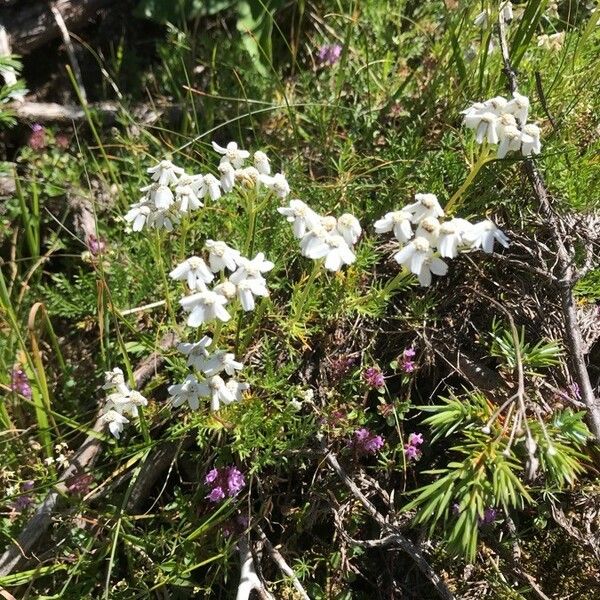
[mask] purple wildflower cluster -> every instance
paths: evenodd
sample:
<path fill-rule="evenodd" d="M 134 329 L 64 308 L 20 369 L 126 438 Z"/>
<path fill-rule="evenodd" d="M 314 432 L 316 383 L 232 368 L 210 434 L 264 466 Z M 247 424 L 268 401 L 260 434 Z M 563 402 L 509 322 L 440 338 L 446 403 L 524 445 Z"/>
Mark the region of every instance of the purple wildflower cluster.
<path fill-rule="evenodd" d="M 244 475 L 234 466 L 227 466 L 229 467 L 215 468 L 211 469 L 207 474 L 205 478 L 205 484 L 212 488 L 210 492 L 206 497 L 212 502 L 219 502 L 227 497 L 236 497 L 245 485 Z"/>
<path fill-rule="evenodd" d="M 342 46 L 338 44 L 333 44 L 331 45 L 327 44 L 321 46 L 318 51 L 317 56 L 317 61 L 320 66 L 332 66 L 337 63 L 340 59 L 342 51 Z"/>
<path fill-rule="evenodd" d="M 29 399 L 32 397 L 32 392 L 30 384 L 27 375 L 22 369 L 14 367 L 11 373 L 11 387 L 12 391 L 25 397 Z"/>
<path fill-rule="evenodd" d="M 369 367 L 363 371 L 362 376 L 364 381 L 371 387 L 375 388 L 379 388 L 383 387 L 385 383 L 383 374 L 378 368 L 374 367 Z"/>
<path fill-rule="evenodd" d="M 403 352 L 401 366 L 402 370 L 406 373 L 412 373 L 416 368 L 415 364 L 413 360 L 415 356 L 416 352 L 415 352 L 414 348 L 410 347 L 411 348 L 406 348 Z"/>
<path fill-rule="evenodd" d="M 411 433 L 408 438 L 408 442 L 405 446 L 405 454 L 409 460 L 416 460 L 420 457 L 421 453 L 420 447 L 424 440 L 422 433 Z"/>
<path fill-rule="evenodd" d="M 30 480 L 21 483 L 20 488 L 21 494 L 13 501 L 11 505 L 13 509 L 18 512 L 21 512 L 28 508 L 33 502 L 33 497 L 27 493 L 33 489 L 34 485 L 34 481 Z"/>
<path fill-rule="evenodd" d="M 87 241 L 87 245 L 90 252 L 93 256 L 97 256 L 105 252 L 107 246 L 106 241 L 101 238 L 99 238 L 92 234 L 89 234 Z"/>
<path fill-rule="evenodd" d="M 330 371 L 331 375 L 334 380 L 340 380 L 347 374 L 350 369 L 356 362 L 356 357 L 343 356 L 342 357 L 332 360 L 330 364 Z"/>
<path fill-rule="evenodd" d="M 383 446 L 385 441 L 382 436 L 373 434 L 368 428 L 360 428 L 354 432 L 351 444 L 352 448 L 357 452 L 363 454 L 376 454 Z"/>
<path fill-rule="evenodd" d="M 38 123 L 34 123 L 31 127 L 32 132 L 30 133 L 28 141 L 28 145 L 35 150 L 43 150 L 46 146 L 46 139 L 45 130 L 43 126 Z"/>
<path fill-rule="evenodd" d="M 492 507 L 487 507 L 484 511 L 484 515 L 479 520 L 479 525 L 487 525 L 491 524 L 496 520 L 498 512 L 496 508 Z"/>

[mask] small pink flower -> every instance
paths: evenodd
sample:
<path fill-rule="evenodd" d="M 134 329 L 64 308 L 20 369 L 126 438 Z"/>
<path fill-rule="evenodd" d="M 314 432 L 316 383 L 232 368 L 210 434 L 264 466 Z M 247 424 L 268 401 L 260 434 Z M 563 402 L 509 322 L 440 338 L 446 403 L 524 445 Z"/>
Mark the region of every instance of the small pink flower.
<path fill-rule="evenodd" d="M 366 383 L 370 386 L 374 388 L 380 388 L 384 386 L 385 382 L 383 374 L 380 370 L 375 367 L 369 367 L 363 371 L 362 377 Z"/>

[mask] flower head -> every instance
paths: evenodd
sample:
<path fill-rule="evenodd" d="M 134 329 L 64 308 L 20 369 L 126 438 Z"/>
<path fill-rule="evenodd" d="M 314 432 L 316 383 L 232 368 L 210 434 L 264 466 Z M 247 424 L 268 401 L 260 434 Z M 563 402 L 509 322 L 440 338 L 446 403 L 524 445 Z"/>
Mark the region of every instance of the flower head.
<path fill-rule="evenodd" d="M 159 186 L 166 186 L 177 183 L 179 176 L 184 175 L 184 170 L 182 168 L 175 166 L 170 160 L 162 160 L 156 165 L 147 169 L 148 173 L 152 174 L 152 180 L 158 183 Z"/>
<path fill-rule="evenodd" d="M 231 316 L 223 306 L 228 302 L 225 297 L 213 291 L 206 290 L 181 298 L 180 304 L 185 311 L 190 313 L 187 322 L 188 326 L 193 327 L 197 327 L 204 323 L 217 319 L 226 322 L 230 320 Z"/>
<path fill-rule="evenodd" d="M 440 205 L 436 195 L 429 193 L 416 193 L 415 198 L 416 202 L 405 207 L 403 210 L 411 214 L 413 223 L 419 223 L 424 219 L 428 217 L 433 217 L 438 218 L 444 216 L 444 212 Z"/>
<path fill-rule="evenodd" d="M 187 403 L 192 410 L 198 410 L 201 398 L 206 398 L 210 397 L 210 388 L 206 383 L 198 381 L 195 376 L 190 374 L 186 378 L 182 384 L 176 384 L 169 386 L 168 391 L 172 399 L 172 406 L 177 407 L 183 404 Z"/>
<path fill-rule="evenodd" d="M 232 271 L 236 270 L 241 259 L 239 251 L 236 250 L 230 247 L 223 241 L 215 241 L 210 239 L 206 241 L 205 246 L 209 252 L 209 261 L 210 269 L 215 273 L 223 270 L 226 268 Z"/>
<path fill-rule="evenodd" d="M 222 162 L 226 161 L 232 165 L 235 170 L 242 167 L 245 160 L 250 156 L 249 152 L 238 148 L 238 144 L 233 141 L 228 143 L 226 147 L 222 147 L 213 141 L 212 144 L 214 150 L 223 156 Z"/>
<path fill-rule="evenodd" d="M 366 383 L 370 386 L 374 388 L 380 388 L 384 386 L 385 382 L 383 374 L 378 368 L 374 367 L 369 367 L 363 371 L 362 377 Z"/>
<path fill-rule="evenodd" d="M 291 199 L 288 207 L 281 207 L 277 209 L 280 214 L 286 216 L 288 222 L 293 223 L 293 232 L 295 237 L 301 239 L 306 233 L 319 225 L 319 216 L 309 207 L 302 201 L 298 199 Z"/>
<path fill-rule="evenodd" d="M 205 497 L 212 502 L 218 502 L 228 497 L 232 498 L 238 495 L 242 490 L 245 485 L 245 480 L 242 472 L 234 466 L 227 466 L 229 467 L 215 468 L 211 469 L 207 474 L 205 478 L 205 484 L 211 488 L 209 494 Z"/>
<path fill-rule="evenodd" d="M 12 391 L 26 398 L 31 399 L 32 395 L 32 390 L 30 385 L 29 380 L 25 372 L 22 369 L 14 367 L 11 372 L 11 387 Z"/>
<path fill-rule="evenodd" d="M 412 219 L 412 214 L 405 210 L 397 210 L 399 211 L 388 212 L 385 216 L 374 223 L 375 231 L 378 233 L 386 233 L 392 231 L 395 237 L 399 242 L 404 243 L 411 239 L 414 235 L 411 227 Z"/>
<path fill-rule="evenodd" d="M 352 438 L 351 445 L 356 452 L 364 454 L 375 454 L 384 446 L 384 440 L 382 436 L 373 434 L 369 429 L 363 427 L 355 431 Z"/>
<path fill-rule="evenodd" d="M 173 280 L 186 281 L 190 290 L 198 290 L 203 291 L 207 289 L 206 284 L 210 283 L 214 278 L 213 274 L 202 258 L 196 256 L 192 256 L 179 265 L 168 274 Z"/>
<path fill-rule="evenodd" d="M 325 44 L 320 47 L 317 53 L 317 59 L 319 64 L 323 66 L 332 66 L 338 62 L 341 56 L 342 50 L 342 46 L 339 44 Z"/>
<path fill-rule="evenodd" d="M 181 343 L 177 346 L 178 350 L 187 356 L 188 360 L 187 364 L 199 370 L 202 370 L 200 365 L 202 365 L 204 360 L 209 356 L 209 351 L 206 349 L 212 344 L 212 338 L 209 336 L 203 336 L 197 343 Z"/>
<path fill-rule="evenodd" d="M 415 364 L 413 360 L 416 353 L 413 347 L 409 347 L 411 348 L 407 348 L 403 351 L 402 358 L 401 369 L 406 373 L 412 373 L 415 369 Z"/>

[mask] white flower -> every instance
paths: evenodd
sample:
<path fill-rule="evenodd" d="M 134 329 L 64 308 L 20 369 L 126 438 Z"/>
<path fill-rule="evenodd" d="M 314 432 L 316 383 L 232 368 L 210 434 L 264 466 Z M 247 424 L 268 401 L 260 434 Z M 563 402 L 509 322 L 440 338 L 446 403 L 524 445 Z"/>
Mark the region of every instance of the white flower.
<path fill-rule="evenodd" d="M 214 201 L 218 200 L 221 196 L 221 192 L 220 183 L 218 179 L 214 175 L 210 174 L 206 174 L 203 178 L 203 182 L 205 190 L 201 197 L 202 197 L 206 194 Z"/>
<path fill-rule="evenodd" d="M 325 268 L 330 271 L 334 272 L 339 270 L 344 264 L 349 265 L 353 263 L 356 259 L 355 255 L 346 241 L 340 234 L 329 234 L 323 230 L 324 235 L 317 236 L 313 237 L 306 246 L 305 256 L 314 259 L 325 258 Z M 314 232 L 310 232 L 303 240 L 311 236 Z"/>
<path fill-rule="evenodd" d="M 509 151 L 519 151 L 521 148 L 523 137 L 522 132 L 515 126 L 509 126 L 504 129 L 502 138 L 501 138 L 497 154 L 498 158 L 504 158 Z"/>
<path fill-rule="evenodd" d="M 174 200 L 173 193 L 170 188 L 165 185 L 155 183 L 144 187 L 139 190 L 147 194 L 142 198 L 142 202 L 146 199 L 152 203 L 156 209 L 168 209 L 173 204 Z"/>
<path fill-rule="evenodd" d="M 271 171 L 270 162 L 267 156 L 264 152 L 260 151 L 255 151 L 253 158 L 254 166 L 259 173 L 265 175 L 270 175 Z"/>
<path fill-rule="evenodd" d="M 506 113 L 514 115 L 517 120 L 524 125 L 527 121 L 530 104 L 528 97 L 522 95 L 517 92 L 513 92 L 513 97 L 507 104 L 505 108 Z"/>
<path fill-rule="evenodd" d="M 496 131 L 499 139 L 503 138 L 506 128 L 511 127 L 517 127 L 517 121 L 514 115 L 507 112 L 499 116 L 496 122 Z"/>
<path fill-rule="evenodd" d="M 264 174 L 260 175 L 259 179 L 263 184 L 280 198 L 285 198 L 290 192 L 290 188 L 286 178 L 282 173 L 277 173 L 273 176 Z"/>
<path fill-rule="evenodd" d="M 108 390 L 115 388 L 122 394 L 126 394 L 130 391 L 125 382 L 123 371 L 119 367 L 115 367 L 112 371 L 105 372 L 105 382 L 101 389 Z"/>
<path fill-rule="evenodd" d="M 541 152 L 540 129 L 537 125 L 531 123 L 524 126 L 522 132 L 523 133 L 522 140 L 522 147 L 521 149 L 524 156 L 529 156 L 532 154 L 538 154 Z"/>
<path fill-rule="evenodd" d="M 302 403 L 296 399 L 292 399 L 289 403 L 289 404 L 291 408 L 294 412 L 299 412 L 302 408 Z"/>
<path fill-rule="evenodd" d="M 422 237 L 426 239 L 432 247 L 436 247 L 438 242 L 438 238 L 440 231 L 440 223 L 436 217 L 425 217 L 420 222 L 415 234 L 416 237 Z"/>
<path fill-rule="evenodd" d="M 212 271 L 216 273 L 225 269 L 226 268 L 231 271 L 235 271 L 241 259 L 239 251 L 236 250 L 230 247 L 223 241 L 215 241 L 210 239 L 206 241 L 205 246 L 209 253 L 209 264 Z"/>
<path fill-rule="evenodd" d="M 126 222 L 132 223 L 132 230 L 136 232 L 141 231 L 146 223 L 152 211 L 152 209 L 147 200 L 132 204 L 129 210 L 124 217 Z"/>
<path fill-rule="evenodd" d="M 132 223 L 132 230 L 136 232 L 141 231 L 145 226 L 149 228 L 163 228 L 169 231 L 173 231 L 173 224 L 177 223 L 179 218 L 178 215 L 170 210 L 160 210 L 156 209 L 151 201 L 145 200 L 131 205 L 130 209 L 124 218 L 126 222 Z"/>
<path fill-rule="evenodd" d="M 243 150 L 239 150 L 237 142 L 229 142 L 225 148 L 213 141 L 212 145 L 215 151 L 224 156 L 224 160 L 228 161 L 235 169 L 241 168 L 243 166 L 244 160 L 250 156 L 250 152 Z"/>
<path fill-rule="evenodd" d="M 240 382 L 234 379 L 229 379 L 226 384 L 227 389 L 229 390 L 234 397 L 235 401 L 241 401 L 244 392 L 250 389 L 250 385 L 245 382 Z"/>
<path fill-rule="evenodd" d="M 502 18 L 504 22 L 508 22 L 512 21 L 514 17 L 513 12 L 513 6 L 511 1 L 508 0 L 501 5 L 501 12 Z"/>
<path fill-rule="evenodd" d="M 184 169 L 176 166 L 169 160 L 163 160 L 153 167 L 148 168 L 147 172 L 152 174 L 152 180 L 157 182 L 161 186 L 168 186 L 177 182 L 179 176 L 184 174 Z"/>
<path fill-rule="evenodd" d="M 255 307 L 255 303 L 254 296 L 268 297 L 269 293 L 266 287 L 266 281 L 261 277 L 259 278 L 254 277 L 241 280 L 236 286 L 237 295 L 241 305 L 245 311 L 252 311 Z"/>
<path fill-rule="evenodd" d="M 167 389 L 172 399 L 172 403 L 173 407 L 177 407 L 185 403 L 189 405 L 192 410 L 198 410 L 200 403 L 200 398 L 210 397 L 212 391 L 206 383 L 198 381 L 195 376 L 190 374 L 186 378 L 182 384 L 176 384 L 172 385 Z"/>
<path fill-rule="evenodd" d="M 185 311 L 190 313 L 187 322 L 188 326 L 193 327 L 197 327 L 203 323 L 218 319 L 224 322 L 230 321 L 231 316 L 223 306 L 228 302 L 223 296 L 212 291 L 207 290 L 183 297 L 179 302 Z"/>
<path fill-rule="evenodd" d="M 410 269 L 412 273 L 418 276 L 419 282 L 422 286 L 429 286 L 432 280 L 431 273 L 442 276 L 446 274 L 448 270 L 447 264 L 439 258 L 433 256 L 433 252 L 427 240 L 421 237 L 417 237 L 397 252 L 393 257 L 397 262 Z"/>
<path fill-rule="evenodd" d="M 227 405 L 236 401 L 236 394 L 229 388 L 228 388 L 224 381 L 219 375 L 214 375 L 209 381 L 211 401 L 211 410 L 215 411 L 219 410 L 221 403 Z"/>
<path fill-rule="evenodd" d="M 225 280 L 213 287 L 213 291 L 223 296 L 228 302 L 232 300 L 236 296 L 237 292 L 237 288 L 235 284 L 228 280 Z"/>
<path fill-rule="evenodd" d="M 181 343 L 177 346 L 178 350 L 188 357 L 187 365 L 195 368 L 201 370 L 201 364 L 203 364 L 203 360 L 209 356 L 209 353 L 207 349 L 212 343 L 212 338 L 209 336 L 203 336 L 198 342 L 192 343 Z"/>
<path fill-rule="evenodd" d="M 466 219 L 456 218 L 442 223 L 440 228 L 438 246 L 440 256 L 450 258 L 455 258 L 458 253 L 458 247 L 464 243 L 463 236 L 473 226 Z"/>
<path fill-rule="evenodd" d="M 471 229 L 464 234 L 465 241 L 469 242 L 474 250 L 480 248 L 487 253 L 492 253 L 494 248 L 494 242 L 496 241 L 506 248 L 509 246 L 509 240 L 503 232 L 490 220 L 485 220 L 472 225 Z"/>
<path fill-rule="evenodd" d="M 259 251 L 253 260 L 243 257 L 239 257 L 237 260 L 238 268 L 229 278 L 232 283 L 239 286 L 242 281 L 251 278 L 262 278 L 262 274 L 273 269 L 274 263 L 265 259 L 265 254 Z"/>
<path fill-rule="evenodd" d="M 235 170 L 234 174 L 235 176 L 235 180 L 245 187 L 248 188 L 252 188 L 256 187 L 260 175 L 258 170 L 250 165 L 249 167 L 244 168 Z"/>
<path fill-rule="evenodd" d="M 491 111 L 497 116 L 501 115 L 505 110 L 506 106 L 508 105 L 508 101 L 505 97 L 501 96 L 496 96 L 484 102 L 484 106 Z"/>
<path fill-rule="evenodd" d="M 336 227 L 338 232 L 344 239 L 349 246 L 355 245 L 361 234 L 361 227 L 358 219 L 348 212 L 338 218 Z"/>
<path fill-rule="evenodd" d="M 222 160 L 218 168 L 221 174 L 220 183 L 221 188 L 224 193 L 228 193 L 234 188 L 235 184 L 235 170 L 231 163 Z"/>
<path fill-rule="evenodd" d="M 374 222 L 374 225 L 376 233 L 385 233 L 393 231 L 395 238 L 402 243 L 406 242 L 413 237 L 413 233 L 411 225 L 412 219 L 412 214 L 404 210 L 395 211 L 386 213 L 384 217 Z"/>
<path fill-rule="evenodd" d="M 106 410 L 114 410 L 122 414 L 128 414 L 133 417 L 138 417 L 138 406 L 146 406 L 148 403 L 147 399 L 138 391 L 127 389 L 127 393 L 124 394 L 119 391 L 115 393 L 108 395 L 106 401 Z"/>
<path fill-rule="evenodd" d="M 298 199 L 291 199 L 288 207 L 280 207 L 277 209 L 279 213 L 285 216 L 288 222 L 293 223 L 293 232 L 295 237 L 300 239 L 305 235 L 307 230 L 310 230 L 319 225 L 319 215 L 315 212 L 302 201 Z"/>
<path fill-rule="evenodd" d="M 425 193 L 417 193 L 415 197 L 416 202 L 405 207 L 403 210 L 412 214 L 412 223 L 418 223 L 425 218 L 430 217 L 438 218 L 445 215 L 441 207 L 435 194 Z"/>
<path fill-rule="evenodd" d="M 545 34 L 538 36 L 537 41 L 538 46 L 550 51 L 557 52 L 562 48 L 564 42 L 565 36 L 565 32 L 563 31 L 549 35 Z"/>
<path fill-rule="evenodd" d="M 196 210 L 204 205 L 199 198 L 197 193 L 191 185 L 178 185 L 175 189 L 175 201 L 178 206 L 178 210 L 183 213 Z"/>
<path fill-rule="evenodd" d="M 172 279 L 182 281 L 186 281 L 190 290 L 206 290 L 206 285 L 213 280 L 214 276 L 202 258 L 196 256 L 192 256 L 173 269 L 169 274 Z"/>
<path fill-rule="evenodd" d="M 243 364 L 235 360 L 235 355 L 222 350 L 219 350 L 199 361 L 200 366 L 196 368 L 202 371 L 209 377 L 219 374 L 224 371 L 230 376 L 235 376 L 236 370 L 240 370 L 243 368 Z"/>
<path fill-rule="evenodd" d="M 108 424 L 109 431 L 115 438 L 119 439 L 121 433 L 122 433 L 124 424 L 129 423 L 129 420 L 121 414 L 115 410 L 109 410 L 100 417 L 102 424 Z"/>
<path fill-rule="evenodd" d="M 490 144 L 498 144 L 497 123 L 498 118 L 496 114 L 490 111 L 484 112 L 474 112 L 466 113 L 464 121 L 466 128 L 475 129 L 476 133 L 476 140 L 480 145 L 486 138 Z"/>
<path fill-rule="evenodd" d="M 482 28 L 486 28 L 489 17 L 488 11 L 484 10 L 477 15 L 473 22 L 475 26 Z"/>

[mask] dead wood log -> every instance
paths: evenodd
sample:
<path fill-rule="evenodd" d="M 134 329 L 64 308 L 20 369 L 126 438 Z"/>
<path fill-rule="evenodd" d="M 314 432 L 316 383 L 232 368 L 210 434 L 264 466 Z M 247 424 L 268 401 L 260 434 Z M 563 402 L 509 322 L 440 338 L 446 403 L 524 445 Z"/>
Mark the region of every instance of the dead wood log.
<path fill-rule="evenodd" d="M 15 7 L 0 8 L 0 20 L 6 28 L 9 36 L 13 52 L 20 55 L 25 55 L 42 46 L 46 43 L 61 36 L 61 32 L 48 2 L 39 1 L 30 4 L 21 1 Z M 64 23 L 69 30 L 77 30 L 86 26 L 99 10 L 114 3 L 114 0 L 58 0 L 53 4 L 62 16 Z"/>

